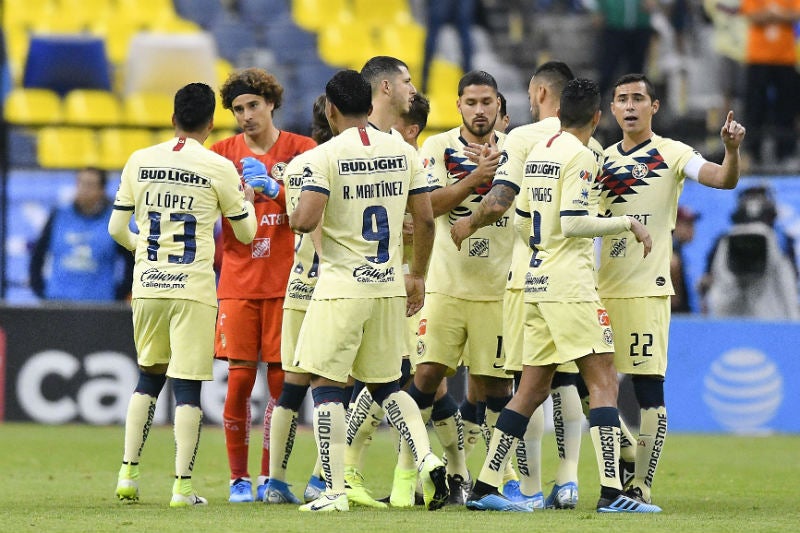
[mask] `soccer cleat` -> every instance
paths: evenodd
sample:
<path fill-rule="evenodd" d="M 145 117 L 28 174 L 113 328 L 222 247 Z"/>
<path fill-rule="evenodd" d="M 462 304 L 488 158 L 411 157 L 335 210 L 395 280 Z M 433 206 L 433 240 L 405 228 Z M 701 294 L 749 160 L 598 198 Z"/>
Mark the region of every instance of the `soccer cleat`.
<path fill-rule="evenodd" d="M 363 475 L 354 467 L 346 465 L 344 474 L 345 480 L 345 491 L 349 502 L 358 505 L 377 508 L 387 508 L 386 503 L 381 502 L 373 498 L 364 485 Z"/>
<path fill-rule="evenodd" d="M 413 507 L 415 503 L 415 494 L 417 483 L 417 469 L 402 469 L 396 466 L 394 472 L 392 488 L 389 498 L 389 502 L 392 507 L 404 508 Z"/>
<path fill-rule="evenodd" d="M 460 474 L 455 474 L 453 475 L 447 475 L 447 482 L 449 490 L 449 495 L 447 503 L 450 505 L 464 505 L 471 489 L 471 483 L 469 480 L 465 480 Z"/>
<path fill-rule="evenodd" d="M 299 507 L 299 511 L 310 512 L 324 512 L 345 511 L 349 511 L 349 507 L 348 496 L 342 492 L 338 494 L 323 494 L 318 498 Z"/>
<path fill-rule="evenodd" d="M 317 499 L 322 495 L 326 488 L 325 482 L 320 478 L 316 476 L 311 475 L 308 482 L 304 492 L 304 501 L 307 503 L 313 501 Z"/>
<path fill-rule="evenodd" d="M 116 495 L 119 500 L 128 501 L 137 501 L 139 498 L 139 494 L 138 485 L 136 481 L 132 479 L 119 479 L 116 488 Z"/>
<path fill-rule="evenodd" d="M 525 498 L 520 489 L 520 485 L 518 480 L 513 479 L 506 482 L 503 486 L 501 492 L 503 496 L 512 501 L 523 501 Z"/>
<path fill-rule="evenodd" d="M 624 494 L 630 498 L 639 502 L 647 504 L 651 504 L 651 500 L 649 497 L 645 497 L 641 488 L 636 486 L 632 486 L 625 490 Z"/>
<path fill-rule="evenodd" d="M 530 502 L 526 501 L 513 502 L 495 490 L 495 491 L 487 494 L 479 495 L 471 493 L 467 499 L 466 503 L 466 507 L 471 510 L 487 511 L 485 510 L 496 511 L 527 512 L 533 512 L 533 507 Z"/>
<path fill-rule="evenodd" d="M 260 502 L 264 502 L 265 495 L 267 486 L 267 484 L 269 480 L 268 479 L 263 483 L 258 485 L 256 490 L 256 494 L 255 501 Z"/>
<path fill-rule="evenodd" d="M 548 509 L 575 509 L 578 501 L 578 488 L 576 482 L 569 482 L 562 485 L 555 484 L 551 492 L 545 500 L 544 507 Z"/>
<path fill-rule="evenodd" d="M 254 500 L 252 492 L 252 485 L 250 480 L 243 478 L 238 478 L 230 483 L 230 489 L 229 502 L 234 503 L 246 503 L 253 502 Z"/>
<path fill-rule="evenodd" d="M 619 494 L 614 500 L 607 498 L 600 498 L 597 504 L 597 513 L 657 513 L 663 510 L 658 506 L 637 501 L 623 494 Z"/>
<path fill-rule="evenodd" d="M 125 501 L 137 501 L 139 498 L 138 481 L 139 475 L 139 469 L 138 464 L 134 465 L 123 463 L 118 474 L 118 481 L 115 493 L 118 499 Z"/>
<path fill-rule="evenodd" d="M 170 507 L 174 508 L 183 507 L 187 507 L 199 505 L 207 505 L 208 501 L 206 499 L 195 494 L 186 495 L 178 493 L 173 493 L 170 503 Z"/>
<path fill-rule="evenodd" d="M 298 504 L 302 503 L 291 491 L 288 484 L 286 482 L 274 479 L 269 479 L 266 485 L 263 501 L 270 504 Z"/>
<path fill-rule="evenodd" d="M 447 501 L 449 494 L 446 471 L 445 467 L 439 458 L 432 453 L 428 453 L 423 460 L 419 468 L 420 477 L 422 481 L 423 497 L 426 508 L 431 511 L 439 509 L 444 506 Z"/>
<path fill-rule="evenodd" d="M 635 474 L 635 462 L 625 461 L 620 458 L 618 467 L 620 480 L 623 490 L 629 488 L 634 478 Z"/>

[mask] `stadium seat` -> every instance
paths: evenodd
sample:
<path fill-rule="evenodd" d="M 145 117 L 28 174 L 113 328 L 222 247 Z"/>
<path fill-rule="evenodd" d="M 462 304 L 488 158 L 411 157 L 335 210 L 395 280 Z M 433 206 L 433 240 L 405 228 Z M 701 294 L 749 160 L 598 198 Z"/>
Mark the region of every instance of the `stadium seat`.
<path fill-rule="evenodd" d="M 353 12 L 356 19 L 359 23 L 372 27 L 389 27 L 394 24 L 401 23 L 407 23 L 413 20 L 413 18 L 407 0 L 383 0 L 379 1 L 369 0 L 352 0 Z"/>
<path fill-rule="evenodd" d="M 4 112 L 5 120 L 12 124 L 28 126 L 40 126 L 60 123 L 62 119 L 62 102 L 58 94 L 48 89 L 37 89 L 15 88 L 10 91 L 4 105 Z"/>
<path fill-rule="evenodd" d="M 219 56 L 234 64 L 238 63 L 240 53 L 243 49 L 252 48 L 256 48 L 258 45 L 254 32 L 245 30 L 243 21 L 232 15 L 227 15 L 217 19 L 211 26 L 209 30 L 215 41 Z"/>
<path fill-rule="evenodd" d="M 318 54 L 327 64 L 359 70 L 367 60 L 375 55 L 376 48 L 370 32 L 358 29 L 354 26 L 337 24 L 322 28 L 318 35 Z"/>
<path fill-rule="evenodd" d="M 11 26 L 9 27 L 4 27 L 4 33 L 6 48 L 6 53 L 13 86 L 21 86 L 26 58 L 27 56 L 29 44 L 29 35 L 27 30 L 22 26 Z"/>
<path fill-rule="evenodd" d="M 109 65 L 103 40 L 95 36 L 87 35 L 71 35 L 43 36 L 35 35 L 31 37 L 23 79 L 23 86 L 31 88 L 44 88 L 53 90 L 62 96 L 73 89 L 84 88 L 111 90 L 111 82 Z"/>
<path fill-rule="evenodd" d="M 276 17 L 288 14 L 290 0 L 239 0 L 238 5 L 239 13 L 243 21 L 251 26 L 256 25 L 267 25 Z"/>
<path fill-rule="evenodd" d="M 155 144 L 155 139 L 150 130 L 141 128 L 124 129 L 120 128 L 105 128 L 100 130 L 98 134 L 100 151 L 98 164 L 100 168 L 108 170 L 121 170 L 132 153 L 136 150 Z"/>
<path fill-rule="evenodd" d="M 127 59 L 130 43 L 134 35 L 144 30 L 144 26 L 140 24 L 135 24 L 124 19 L 119 18 L 115 16 L 105 19 L 98 19 L 94 21 L 90 27 L 90 32 L 104 40 L 106 44 L 107 54 L 110 62 L 122 71 L 121 67 Z"/>
<path fill-rule="evenodd" d="M 321 30 L 326 27 L 330 27 L 331 21 L 336 19 L 341 15 L 345 13 L 350 13 L 349 0 L 292 0 L 292 7 L 291 11 L 293 19 L 299 26 L 307 30 L 316 32 Z"/>
<path fill-rule="evenodd" d="M 64 122 L 68 125 L 95 126 L 108 126 L 117 125 L 121 122 L 122 112 L 120 102 L 112 92 L 86 89 L 77 89 L 67 93 L 63 100 L 64 116 Z"/>
<path fill-rule="evenodd" d="M 217 18 L 221 16 L 224 8 L 222 4 L 219 0 L 174 0 L 174 4 L 177 15 L 184 19 L 192 21 L 204 28 L 208 29 Z"/>
<path fill-rule="evenodd" d="M 420 71 L 424 58 L 424 44 L 426 32 L 425 28 L 416 22 L 409 21 L 407 22 L 384 26 L 377 29 L 377 53 L 400 58 L 406 63 L 412 73 Z"/>
<path fill-rule="evenodd" d="M 87 29 L 93 25 L 95 21 L 107 19 L 113 16 L 115 4 L 114 0 L 57 0 L 58 10 L 59 15 L 68 18 L 72 19 L 72 23 L 83 30 Z"/>
<path fill-rule="evenodd" d="M 2 20 L 4 32 L 11 28 L 19 27 L 27 30 L 34 21 L 39 17 L 57 9 L 56 3 L 52 0 L 3 0 L 3 20 Z"/>
<path fill-rule="evenodd" d="M 93 130 L 89 128 L 53 127 L 43 127 L 39 132 L 37 139 L 37 158 L 40 166 L 47 168 L 80 168 L 88 166 L 97 166 L 99 159 L 95 135 Z"/>
<path fill-rule="evenodd" d="M 175 11 L 174 5 L 172 0 L 116 0 L 116 9 L 113 17 L 125 20 L 134 25 L 149 28 L 161 20 L 166 19 L 173 19 L 178 17 Z"/>
<path fill-rule="evenodd" d="M 271 22 L 266 29 L 265 38 L 267 46 L 273 53 L 276 60 L 280 63 L 288 65 L 306 61 L 311 57 L 318 56 L 317 49 L 317 37 L 315 33 L 307 31 L 296 25 L 290 17 L 284 15 Z"/>
<path fill-rule="evenodd" d="M 123 101 L 123 124 L 129 126 L 163 128 L 168 128 L 172 126 L 171 121 L 173 110 L 173 96 L 163 92 L 136 92 L 126 96 Z"/>
<path fill-rule="evenodd" d="M 202 82 L 214 87 L 216 80 L 215 62 L 217 57 L 214 41 L 209 33 L 174 34 L 140 33 L 134 36 L 130 44 L 130 49 L 135 50 L 135 54 L 129 54 L 125 66 L 124 82 L 125 80 L 124 94 L 131 94 L 137 92 L 161 92 L 173 96 L 178 89 L 190 82 Z"/>

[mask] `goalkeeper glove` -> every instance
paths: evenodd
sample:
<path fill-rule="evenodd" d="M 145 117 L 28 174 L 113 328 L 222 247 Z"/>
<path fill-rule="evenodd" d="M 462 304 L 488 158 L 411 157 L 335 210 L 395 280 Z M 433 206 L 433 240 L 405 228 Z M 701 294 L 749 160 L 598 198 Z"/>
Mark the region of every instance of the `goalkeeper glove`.
<path fill-rule="evenodd" d="M 269 175 L 265 165 L 260 161 L 253 157 L 246 157 L 240 160 L 243 171 L 242 175 L 245 183 L 249 185 L 257 192 L 262 193 L 272 199 L 276 198 L 279 193 L 279 183 Z"/>

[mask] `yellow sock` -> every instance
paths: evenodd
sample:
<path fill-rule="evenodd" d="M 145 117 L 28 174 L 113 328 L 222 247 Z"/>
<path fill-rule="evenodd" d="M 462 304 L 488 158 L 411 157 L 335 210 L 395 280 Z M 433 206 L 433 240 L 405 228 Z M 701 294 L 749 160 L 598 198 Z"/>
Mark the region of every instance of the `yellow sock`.
<path fill-rule="evenodd" d="M 493 433 L 498 419 L 500 415 L 500 411 L 494 411 L 487 408 L 486 411 L 486 424 L 492 434 Z M 518 476 L 513 466 L 512 461 L 506 461 L 503 476 L 503 484 L 511 480 L 518 480 Z M 487 444 L 487 450 L 490 448 Z"/>
<path fill-rule="evenodd" d="M 425 424 L 415 401 L 404 391 L 397 391 L 388 395 L 384 401 L 382 406 L 390 423 L 398 430 L 401 436 L 408 444 L 416 466 L 420 466 L 424 457 L 432 451 Z"/>
<path fill-rule="evenodd" d="M 665 406 L 655 408 L 643 409 L 639 411 L 641 419 L 639 439 L 636 448 L 635 474 L 633 485 L 640 488 L 645 499 L 649 501 L 651 494 L 651 488 L 662 450 L 667 430 L 667 415 Z"/>
<path fill-rule="evenodd" d="M 296 434 L 298 413 L 290 409 L 276 405 L 273 410 L 272 414 L 270 434 L 269 439 L 270 444 L 269 477 L 280 481 L 286 481 L 286 470 L 295 440 Z"/>
<path fill-rule="evenodd" d="M 354 467 L 360 470 L 362 466 L 364 452 L 370 445 L 375 431 L 383 419 L 384 413 L 382 407 L 375 402 L 365 386 L 359 394 L 351 410 L 346 431 L 345 465 Z"/>
<path fill-rule="evenodd" d="M 454 415 L 433 423 L 434 430 L 447 458 L 447 470 L 448 474 L 453 475 L 457 474 L 462 476 L 466 480 L 469 475 L 467 468 L 464 451 L 464 440 L 463 425 L 461 421 L 460 413 L 457 410 Z"/>
<path fill-rule="evenodd" d="M 556 484 L 563 485 L 569 482 L 578 482 L 578 466 L 580 454 L 584 418 L 582 403 L 576 387 L 572 385 L 554 388 L 551 394 L 553 401 L 553 412 L 554 424 L 558 416 L 559 422 L 556 426 L 556 439 L 560 461 L 556 476 Z"/>
<path fill-rule="evenodd" d="M 492 434 L 486 459 L 479 475 L 479 480 L 492 486 L 497 487 L 501 487 L 504 481 L 504 473 L 511 456 L 511 451 L 515 449 L 516 438 L 499 430 L 495 429 Z"/>
<path fill-rule="evenodd" d="M 343 493 L 345 489 L 344 472 L 345 424 L 345 409 L 342 403 L 336 402 L 330 402 L 315 406 L 313 420 L 314 433 L 317 443 L 323 476 L 329 491 L 335 494 Z"/>
<path fill-rule="evenodd" d="M 151 426 L 155 411 L 157 398 L 152 396 L 138 393 L 134 393 L 131 397 L 128 406 L 125 424 L 125 432 L 124 443 L 123 462 L 132 463 L 138 463 Z"/>
<path fill-rule="evenodd" d="M 201 429 L 202 411 L 199 407 L 188 405 L 180 405 L 176 407 L 174 417 L 174 434 L 176 450 L 175 459 L 175 473 L 176 477 L 191 477 L 198 448 Z"/>
<path fill-rule="evenodd" d="M 636 456 L 637 441 L 630 430 L 620 416 L 621 442 L 620 456 L 623 460 L 631 463 L 635 462 Z"/>
<path fill-rule="evenodd" d="M 591 426 L 590 432 L 596 456 L 599 471 L 600 483 L 601 486 L 619 490 L 622 490 L 618 474 L 619 450 L 620 447 L 619 428 L 612 426 Z"/>

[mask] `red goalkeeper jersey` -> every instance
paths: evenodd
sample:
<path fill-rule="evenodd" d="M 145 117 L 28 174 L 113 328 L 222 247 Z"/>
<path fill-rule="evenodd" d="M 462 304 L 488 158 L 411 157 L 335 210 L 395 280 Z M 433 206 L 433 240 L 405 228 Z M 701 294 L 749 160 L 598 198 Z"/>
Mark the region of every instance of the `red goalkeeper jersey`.
<path fill-rule="evenodd" d="M 217 292 L 218 299 L 259 299 L 284 297 L 294 254 L 294 236 L 288 224 L 288 215 L 286 207 L 285 190 L 282 177 L 286 164 L 298 154 L 313 148 L 316 144 L 311 138 L 282 130 L 277 141 L 265 155 L 256 155 L 247 146 L 242 133 L 215 143 L 211 150 L 233 161 L 241 175 L 241 159 L 245 157 L 255 157 L 265 164 L 271 176 L 281 184 L 278 197 L 273 200 L 262 194 L 256 193 L 255 204 L 257 231 L 252 243 L 245 245 L 236 240 L 229 222 L 223 218 L 221 237 L 222 259 Z"/>

